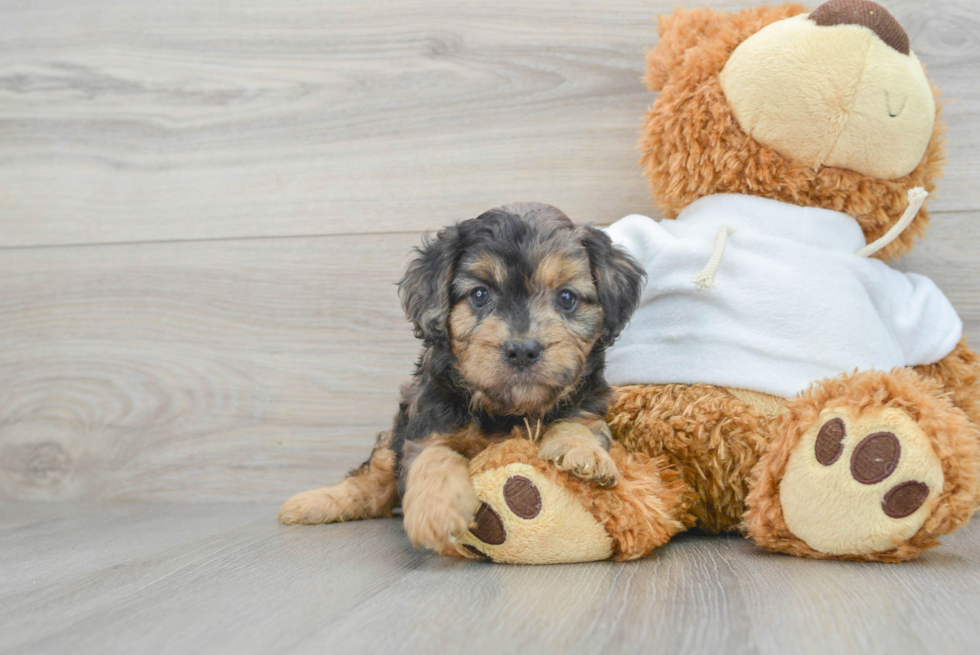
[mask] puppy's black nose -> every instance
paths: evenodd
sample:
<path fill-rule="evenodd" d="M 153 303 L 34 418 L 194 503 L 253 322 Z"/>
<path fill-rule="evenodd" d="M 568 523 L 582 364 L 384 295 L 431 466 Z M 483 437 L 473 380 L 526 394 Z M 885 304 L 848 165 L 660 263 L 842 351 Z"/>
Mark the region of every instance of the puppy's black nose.
<path fill-rule="evenodd" d="M 504 343 L 503 351 L 508 363 L 515 367 L 522 368 L 528 367 L 538 361 L 541 357 L 543 350 L 542 345 L 536 341 L 528 340 L 515 340 Z"/>

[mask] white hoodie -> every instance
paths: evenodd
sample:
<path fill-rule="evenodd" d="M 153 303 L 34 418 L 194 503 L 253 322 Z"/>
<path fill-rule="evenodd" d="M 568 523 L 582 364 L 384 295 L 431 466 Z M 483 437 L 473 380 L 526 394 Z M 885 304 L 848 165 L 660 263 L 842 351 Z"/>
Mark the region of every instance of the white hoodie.
<path fill-rule="evenodd" d="M 722 194 L 703 197 L 685 208 L 676 219 L 659 222 L 637 214 L 625 217 L 606 229 L 613 241 L 627 250 L 645 267 L 648 277 L 638 310 L 608 354 L 606 376 L 610 384 L 653 383 L 703 383 L 758 391 L 792 398 L 817 380 L 847 372 L 935 363 L 951 352 L 962 335 L 962 322 L 944 294 L 925 276 L 896 271 L 881 261 L 854 254 L 867 244 L 856 219 L 840 212 L 797 206 L 754 196 Z M 712 258 L 718 232 L 723 226 L 731 230 L 711 288 L 702 290 L 692 281 Z"/>

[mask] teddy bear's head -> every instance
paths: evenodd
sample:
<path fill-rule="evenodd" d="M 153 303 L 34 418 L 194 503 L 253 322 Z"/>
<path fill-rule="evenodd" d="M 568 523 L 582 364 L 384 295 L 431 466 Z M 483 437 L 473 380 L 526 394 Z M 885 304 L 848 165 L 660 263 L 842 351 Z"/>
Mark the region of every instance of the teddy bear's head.
<path fill-rule="evenodd" d="M 700 9 L 660 17 L 660 43 L 647 54 L 646 84 L 660 94 L 646 118 L 641 141 L 643 166 L 660 209 L 670 219 L 693 200 L 715 193 L 738 193 L 761 196 L 799 205 L 833 209 L 855 217 L 870 242 L 883 235 L 900 217 L 908 204 L 907 190 L 918 185 L 932 192 L 943 162 L 945 129 L 939 119 L 938 90 L 929 83 L 902 27 L 883 7 L 869 0 L 831 0 L 807 15 L 798 3 L 756 8 L 729 14 Z M 908 252 L 929 221 L 924 207 L 909 227 L 875 256 L 888 259 Z"/>

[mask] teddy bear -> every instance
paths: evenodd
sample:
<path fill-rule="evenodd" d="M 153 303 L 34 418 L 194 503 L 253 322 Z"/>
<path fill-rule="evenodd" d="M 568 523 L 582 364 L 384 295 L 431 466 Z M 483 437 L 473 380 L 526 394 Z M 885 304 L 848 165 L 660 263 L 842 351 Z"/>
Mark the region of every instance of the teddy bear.
<path fill-rule="evenodd" d="M 886 263 L 910 251 L 930 221 L 924 203 L 942 169 L 945 137 L 937 97 L 901 26 L 882 6 L 868 0 L 831 0 L 809 13 L 796 3 L 730 13 L 680 9 L 659 19 L 660 42 L 647 55 L 646 85 L 659 94 L 641 129 L 642 167 L 664 220 L 631 215 L 607 228 L 612 239 L 644 264 L 649 278 L 638 310 L 607 358 L 607 378 L 618 394 L 606 418 L 616 442 L 610 452 L 621 474 L 617 485 L 605 489 L 576 480 L 539 456 L 531 433 L 492 446 L 471 461 L 470 474 L 481 503 L 472 528 L 444 554 L 514 563 L 551 563 L 644 557 L 682 530 L 739 531 L 766 550 L 813 558 L 896 562 L 912 559 L 970 520 L 980 497 L 980 360 L 962 338 L 962 324 L 944 294 L 926 277 L 896 271 Z"/>

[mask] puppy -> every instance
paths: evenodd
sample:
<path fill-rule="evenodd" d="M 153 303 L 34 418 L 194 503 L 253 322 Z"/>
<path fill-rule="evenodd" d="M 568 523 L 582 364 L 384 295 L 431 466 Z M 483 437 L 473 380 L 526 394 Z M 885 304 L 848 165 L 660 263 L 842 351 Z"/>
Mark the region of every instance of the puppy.
<path fill-rule="evenodd" d="M 604 420 L 612 393 L 603 376 L 604 352 L 626 324 L 638 303 L 644 276 L 641 266 L 596 227 L 576 227 L 560 210 L 544 204 L 512 204 L 445 228 L 421 246 L 398 287 L 404 309 L 423 345 L 413 378 L 404 388 L 392 431 L 381 434 L 369 460 L 336 486 L 300 493 L 285 503 L 278 514 L 282 523 L 322 523 L 389 516 L 400 499 L 406 532 L 413 544 L 440 551 L 469 528 L 479 504 L 468 475 L 468 461 L 493 442 L 516 435 L 540 440 L 539 456 L 581 479 L 607 486 L 615 485 L 619 474 L 610 456 L 611 434 Z"/>

